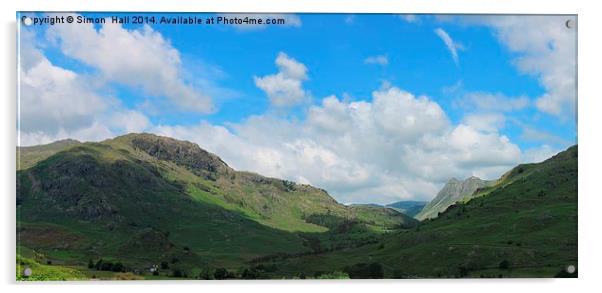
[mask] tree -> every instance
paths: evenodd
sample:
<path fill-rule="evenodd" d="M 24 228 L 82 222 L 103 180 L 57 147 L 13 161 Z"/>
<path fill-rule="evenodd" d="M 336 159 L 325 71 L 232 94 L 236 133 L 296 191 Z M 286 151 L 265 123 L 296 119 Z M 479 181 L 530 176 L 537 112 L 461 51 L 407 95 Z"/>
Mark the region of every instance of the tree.
<path fill-rule="evenodd" d="M 509 269 L 510 265 L 510 264 L 508 260 L 504 260 L 499 263 L 499 268 L 503 270 L 505 270 Z"/>
<path fill-rule="evenodd" d="M 98 260 L 94 267 L 95 267 L 96 270 L 101 270 L 103 262 L 103 259 L 102 258 Z"/>
<path fill-rule="evenodd" d="M 350 278 L 355 279 L 380 279 L 384 277 L 384 270 L 381 264 L 376 262 L 369 264 L 364 263 L 354 264 L 356 265 L 345 267 L 344 271 Z"/>
<path fill-rule="evenodd" d="M 204 268 L 199 275 L 199 278 L 205 280 L 213 280 L 215 279 L 214 275 L 214 271 L 213 270 L 209 268 Z"/>
<path fill-rule="evenodd" d="M 260 279 L 260 277 L 261 273 L 256 269 L 252 268 L 246 268 L 242 271 L 241 276 L 242 278 L 250 280 L 251 279 Z"/>
<path fill-rule="evenodd" d="M 118 263 L 113 264 L 111 270 L 114 272 L 122 272 L 124 271 L 124 267 L 122 263 L 120 262 L 116 262 Z"/>
<path fill-rule="evenodd" d="M 462 278 L 467 276 L 469 271 L 467 267 L 461 266 L 459 267 L 458 268 L 458 272 L 457 277 Z"/>
<path fill-rule="evenodd" d="M 161 269 L 165 270 L 168 269 L 169 269 L 169 265 L 167 261 L 162 261 L 161 264 Z"/>
<path fill-rule="evenodd" d="M 185 277 L 184 276 L 184 274 L 182 270 L 178 268 L 176 268 L 172 270 L 172 277 L 179 278 Z"/>
<path fill-rule="evenodd" d="M 101 265 L 100 270 L 105 271 L 112 271 L 113 267 L 113 263 L 109 262 L 103 261 Z"/>
<path fill-rule="evenodd" d="M 95 265 L 92 259 L 89 259 L 88 266 L 89 270 L 90 269 L 94 268 Z"/>
<path fill-rule="evenodd" d="M 215 270 L 214 274 L 214 278 L 217 280 L 223 280 L 228 278 L 230 274 L 229 273 L 227 269 L 223 268 L 219 268 Z"/>

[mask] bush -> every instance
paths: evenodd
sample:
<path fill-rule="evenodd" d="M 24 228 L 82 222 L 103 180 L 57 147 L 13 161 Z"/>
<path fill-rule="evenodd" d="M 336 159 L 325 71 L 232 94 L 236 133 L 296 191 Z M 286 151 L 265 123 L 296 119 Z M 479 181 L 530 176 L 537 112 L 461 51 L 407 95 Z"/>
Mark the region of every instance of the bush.
<path fill-rule="evenodd" d="M 321 275 L 316 278 L 318 279 L 349 279 L 350 277 L 347 273 L 336 271 L 335 272 L 324 274 Z"/>
<path fill-rule="evenodd" d="M 121 272 L 125 272 L 126 270 L 124 266 L 121 262 L 114 263 L 100 259 L 95 265 L 91 265 L 93 264 L 92 260 L 89 261 L 88 267 L 92 267 L 100 271 L 106 271 Z"/>
<path fill-rule="evenodd" d="M 283 182 L 284 187 L 287 192 L 295 191 L 296 183 L 291 181 L 285 180 Z"/>
<path fill-rule="evenodd" d="M 202 270 L 199 275 L 199 279 L 206 280 L 214 280 L 214 272 L 213 270 L 209 268 L 206 268 Z"/>
<path fill-rule="evenodd" d="M 215 270 L 214 274 L 214 278 L 217 280 L 223 280 L 234 277 L 234 275 L 226 269 L 224 268 L 219 268 Z"/>
<path fill-rule="evenodd" d="M 380 279 L 384 277 L 384 270 L 381 264 L 376 262 L 370 264 L 362 263 L 356 264 L 352 266 L 345 267 L 344 271 L 350 278 L 355 279 Z"/>
<path fill-rule="evenodd" d="M 172 270 L 172 277 L 176 278 L 180 278 L 184 277 L 184 274 L 182 270 L 177 268 Z"/>
<path fill-rule="evenodd" d="M 99 259 L 94 266 L 94 267 L 96 270 L 100 270 L 101 269 L 103 260 L 101 259 Z"/>
<path fill-rule="evenodd" d="M 252 279 L 260 279 L 261 277 L 261 272 L 256 269 L 252 268 L 246 268 L 242 271 L 241 276 L 241 278 L 249 280 Z"/>
<path fill-rule="evenodd" d="M 505 270 L 509 269 L 510 265 L 510 264 L 508 260 L 504 260 L 499 263 L 499 268 L 503 270 Z"/>
<path fill-rule="evenodd" d="M 122 272 L 124 271 L 124 267 L 122 263 L 118 262 L 114 264 L 113 263 L 111 270 L 114 272 Z"/>
<path fill-rule="evenodd" d="M 90 259 L 88 263 L 88 268 L 90 269 L 94 268 L 95 265 L 92 259 Z"/>
<path fill-rule="evenodd" d="M 161 269 L 165 270 L 168 269 L 169 269 L 169 265 L 168 262 L 164 261 L 162 261 L 161 264 Z"/>
<path fill-rule="evenodd" d="M 461 267 L 458 267 L 458 270 L 457 277 L 462 278 L 467 276 L 469 272 L 468 268 L 463 266 L 459 266 Z"/>

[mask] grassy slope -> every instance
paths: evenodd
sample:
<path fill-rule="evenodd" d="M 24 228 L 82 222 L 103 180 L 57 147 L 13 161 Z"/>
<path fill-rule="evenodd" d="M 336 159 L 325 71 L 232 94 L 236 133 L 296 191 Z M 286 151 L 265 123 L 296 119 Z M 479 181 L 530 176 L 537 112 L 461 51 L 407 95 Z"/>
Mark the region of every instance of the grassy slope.
<path fill-rule="evenodd" d="M 25 169 L 29 168 L 33 166 L 37 163 L 57 153 L 57 152 L 65 150 L 73 146 L 80 144 L 78 141 L 74 140 L 67 139 L 54 142 L 49 144 L 36 146 L 26 147 L 17 147 L 17 170 Z"/>
<path fill-rule="evenodd" d="M 195 202 L 176 185 L 152 174 L 152 167 L 136 164 L 100 145 L 80 146 L 69 152 L 59 153 L 20 176 L 25 192 L 19 210 L 19 234 L 21 243 L 42 250 L 53 258 L 86 263 L 89 258 L 108 258 L 121 259 L 133 266 L 144 266 L 175 257 L 184 259 L 191 263 L 213 263 L 226 266 L 273 251 L 304 250 L 301 239 L 295 235 L 265 227 L 243 216 L 204 202 Z M 191 247 L 191 253 L 184 253 L 183 246 Z M 274 243 L 269 248 L 261 243 Z M 30 187 L 36 184 L 49 186 L 44 190 L 45 186 Z M 54 243 L 59 239 L 66 242 Z"/>
<path fill-rule="evenodd" d="M 41 264 L 30 258 L 24 257 L 18 254 L 16 266 L 17 270 L 16 275 L 16 280 L 21 281 L 54 281 L 77 280 L 89 279 L 87 276 L 78 270 L 64 266 L 52 265 L 47 265 Z M 26 268 L 31 269 L 32 274 L 29 276 L 24 276 L 23 273 Z"/>
<path fill-rule="evenodd" d="M 402 223 L 413 224 L 412 220 L 401 214 L 390 210 L 357 210 L 338 204 L 323 190 L 222 167 L 210 171 L 191 167 L 179 157 L 157 159 L 165 154 L 149 153 L 133 146 L 132 140 L 137 138 L 152 141 L 159 138 L 148 135 L 128 135 L 100 143 L 88 143 L 61 149 L 43 150 L 46 154 L 57 151 L 43 159 L 31 159 L 21 153 L 28 161 L 40 161 L 32 167 L 18 171 L 18 235 L 20 244 L 32 248 L 58 264 L 81 266 L 94 259 L 121 261 L 128 266 L 142 268 L 164 261 L 178 260 L 172 265 L 191 271 L 203 266 L 221 266 L 236 268 L 254 258 L 277 253 L 302 253 L 316 248 L 308 244 L 307 236 L 321 238 L 324 244 L 332 245 L 339 240 L 329 242 L 328 230 L 348 223 L 361 228 L 361 232 L 348 237 L 363 237 L 377 231 L 396 228 Z M 336 226 L 330 227 L 309 220 L 329 215 L 335 219 Z M 188 145 L 178 145 L 175 153 L 191 151 Z M 190 161 L 201 167 L 205 162 L 193 156 Z M 211 163 L 221 164 L 219 158 L 211 158 Z"/>
<path fill-rule="evenodd" d="M 473 277 L 488 276 L 552 277 L 568 265 L 577 265 L 577 147 L 575 146 L 542 163 L 518 166 L 501 178 L 496 187 L 481 191 L 481 195 L 465 203 L 452 206 L 437 219 L 428 220 L 412 231 L 405 231 L 384 238 L 380 243 L 347 250 L 290 259 L 278 263 L 282 274 L 289 277 L 302 273 L 310 275 L 317 271 L 339 271 L 352 264 L 378 262 L 383 265 L 386 277 L 406 278 L 423 277 Z M 505 261 L 509 264 L 508 270 L 499 265 Z"/>

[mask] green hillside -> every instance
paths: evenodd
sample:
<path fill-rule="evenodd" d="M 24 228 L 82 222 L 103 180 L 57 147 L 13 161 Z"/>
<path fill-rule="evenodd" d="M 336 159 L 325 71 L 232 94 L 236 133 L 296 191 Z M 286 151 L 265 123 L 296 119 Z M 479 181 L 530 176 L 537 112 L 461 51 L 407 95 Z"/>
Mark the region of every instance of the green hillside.
<path fill-rule="evenodd" d="M 426 220 L 413 230 L 396 232 L 385 236 L 380 242 L 355 248 L 307 256 L 289 258 L 270 263 L 279 267 L 279 277 L 311 276 L 329 272 L 343 272 L 353 278 L 419 278 L 442 277 L 545 277 L 563 276 L 576 277 L 578 273 L 568 274 L 564 269 L 570 265 L 578 267 L 577 252 L 577 145 L 541 163 L 517 166 L 507 173 L 491 187 L 479 190 L 473 199 L 452 205 L 436 219 Z"/>
<path fill-rule="evenodd" d="M 25 162 L 17 172 L 17 218 L 18 256 L 26 249 L 57 267 L 62 266 L 77 270 L 89 277 L 112 278 L 125 272 L 136 272 L 149 278 L 186 277 L 198 278 L 204 271 L 223 269 L 231 271 L 242 270 L 258 260 L 290 255 L 301 255 L 359 246 L 377 241 L 386 233 L 416 226 L 415 220 L 391 209 L 347 207 L 338 203 L 323 190 L 310 186 L 234 170 L 218 157 L 189 142 L 147 134 L 131 134 L 98 143 L 65 143 L 19 149 L 21 162 Z M 161 264 L 159 276 L 149 275 L 148 268 Z"/>
<path fill-rule="evenodd" d="M 60 151 L 62 151 L 76 145 L 81 143 L 75 140 L 67 139 L 54 142 L 49 144 L 36 146 L 26 147 L 17 147 L 17 170 L 25 169 L 29 168 L 33 166 L 38 162 L 47 158 L 55 154 Z"/>

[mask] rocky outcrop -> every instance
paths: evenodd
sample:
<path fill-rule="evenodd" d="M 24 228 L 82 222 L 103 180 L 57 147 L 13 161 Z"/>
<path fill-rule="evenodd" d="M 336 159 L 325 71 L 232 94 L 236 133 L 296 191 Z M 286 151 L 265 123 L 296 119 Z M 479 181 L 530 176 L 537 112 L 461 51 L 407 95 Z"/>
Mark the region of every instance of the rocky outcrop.
<path fill-rule="evenodd" d="M 416 215 L 416 219 L 423 220 L 429 218 L 433 218 L 437 217 L 439 213 L 444 211 L 451 205 L 472 195 L 477 189 L 491 185 L 494 181 L 483 180 L 477 177 L 472 176 L 463 181 L 461 181 L 455 178 L 450 179 L 433 200 L 427 204 L 421 212 Z"/>

